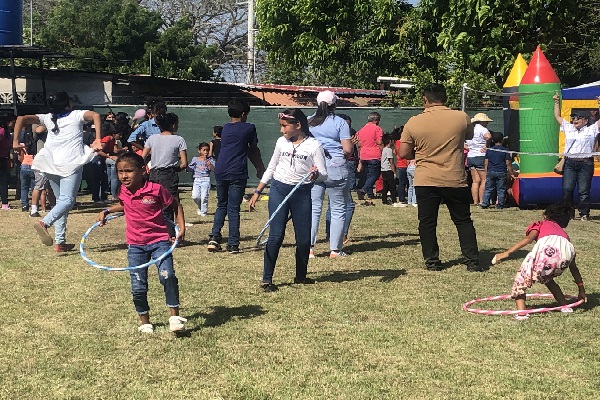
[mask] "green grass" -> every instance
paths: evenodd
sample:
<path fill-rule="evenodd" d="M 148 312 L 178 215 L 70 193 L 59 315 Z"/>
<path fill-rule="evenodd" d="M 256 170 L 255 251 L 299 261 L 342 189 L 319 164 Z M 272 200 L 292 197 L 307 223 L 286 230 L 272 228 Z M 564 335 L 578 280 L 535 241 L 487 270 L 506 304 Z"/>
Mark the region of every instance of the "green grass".
<path fill-rule="evenodd" d="M 267 218 L 266 202 L 259 202 L 257 213 L 242 213 L 242 254 L 208 253 L 204 244 L 213 219 L 196 217 L 188 192 L 181 195 L 190 226 L 186 244 L 174 252 L 182 304 L 182 315 L 188 318 L 189 334 L 178 338 L 167 331 L 168 314 L 154 266 L 149 296 L 156 333 L 150 336 L 137 333 L 138 319 L 131 303 L 128 273 L 96 270 L 85 263 L 76 251 L 63 256 L 40 244 L 27 214 L 19 211 L 1 212 L 0 279 L 3 306 L 0 310 L 0 398 L 79 399 L 495 399 L 593 399 L 599 394 L 600 358 L 596 338 L 598 329 L 600 280 L 595 263 L 600 223 L 573 221 L 567 229 L 578 252 L 578 261 L 590 300 L 572 314 L 551 313 L 537 315 L 522 323 L 507 317 L 472 315 L 461 310 L 461 304 L 473 298 L 508 293 L 521 258 L 515 258 L 484 273 L 468 273 L 461 264 L 457 236 L 445 207 L 440 213 L 438 233 L 442 258 L 453 266 L 439 273 L 423 270 L 415 208 L 357 207 L 350 234 L 352 241 L 346 248 L 352 257 L 334 260 L 322 257 L 309 261 L 309 276 L 317 279 L 317 285 L 290 285 L 294 275 L 293 240 L 291 225 L 275 273 L 275 283 L 281 284 L 279 292 L 266 294 L 258 288 L 262 271 L 262 251 L 253 248 L 255 238 Z M 473 210 L 482 260 L 489 262 L 493 254 L 521 238 L 527 225 L 541 215 L 540 210 Z M 98 262 L 113 266 L 126 266 L 122 218 L 94 231 L 87 242 L 88 255 Z M 69 242 L 76 242 L 94 221 L 96 212 L 82 207 L 69 214 Z M 569 272 L 557 280 L 566 293 L 577 293 Z M 513 307 L 512 301 L 481 305 L 499 309 Z M 319 242 L 315 251 L 322 256 L 328 253 L 327 243 Z M 534 287 L 531 292 L 546 292 L 542 285 Z M 215 194 L 211 192 L 210 210 L 214 210 Z M 538 300 L 536 304 L 552 304 L 552 300 Z"/>

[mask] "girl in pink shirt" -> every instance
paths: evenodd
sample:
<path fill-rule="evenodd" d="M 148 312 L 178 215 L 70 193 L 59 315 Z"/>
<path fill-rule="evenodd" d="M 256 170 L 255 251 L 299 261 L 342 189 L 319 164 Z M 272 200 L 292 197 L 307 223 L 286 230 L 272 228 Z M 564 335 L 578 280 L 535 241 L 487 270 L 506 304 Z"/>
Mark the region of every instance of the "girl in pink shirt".
<path fill-rule="evenodd" d="M 133 153 L 125 153 L 116 159 L 116 168 L 121 185 L 119 196 L 120 203 L 102 211 L 96 217 L 102 226 L 108 214 L 115 212 L 125 212 L 126 226 L 126 239 L 128 246 L 128 266 L 141 265 L 164 254 L 170 248 L 171 244 L 163 209 L 172 210 L 179 230 L 178 239 L 182 240 L 185 233 L 185 223 L 182 205 L 160 184 L 147 181 L 144 159 L 140 155 Z M 160 282 L 163 286 L 167 305 L 170 309 L 169 327 L 172 332 L 183 331 L 186 319 L 179 316 L 179 295 L 178 280 L 175 274 L 172 256 L 170 255 L 156 263 Z M 150 322 L 147 296 L 148 288 L 148 268 L 130 270 L 133 300 L 134 305 L 142 323 L 138 329 L 141 333 L 153 333 L 154 327 Z"/>
<path fill-rule="evenodd" d="M 568 304 L 561 289 L 554 279 L 562 274 L 564 270 L 568 267 L 579 289 L 579 299 L 586 299 L 585 291 L 580 273 L 575 262 L 575 251 L 568 236 L 564 230 L 574 215 L 574 209 L 570 203 L 562 202 L 557 204 L 550 205 L 543 213 L 544 219 L 533 223 L 528 226 L 525 237 L 506 251 L 498 254 L 492 259 L 492 264 L 498 263 L 506 259 L 514 252 L 535 241 L 537 242 L 521 264 L 514 281 L 512 289 L 512 297 L 516 302 L 516 310 L 525 310 L 526 289 L 531 287 L 536 282 L 545 284 L 560 305 Z M 523 320 L 528 318 L 527 314 L 518 314 L 514 319 Z M 572 312 L 572 309 L 568 308 L 562 312 Z"/>

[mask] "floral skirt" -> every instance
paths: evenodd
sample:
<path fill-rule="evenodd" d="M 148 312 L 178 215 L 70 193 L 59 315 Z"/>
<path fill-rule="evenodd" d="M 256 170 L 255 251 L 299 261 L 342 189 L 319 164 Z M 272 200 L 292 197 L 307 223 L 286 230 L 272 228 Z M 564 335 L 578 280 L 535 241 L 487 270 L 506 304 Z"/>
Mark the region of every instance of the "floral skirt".
<path fill-rule="evenodd" d="M 561 275 L 575 257 L 575 251 L 573 245 L 564 237 L 555 235 L 551 235 L 542 238 L 538 241 L 522 263 L 515 278 L 512 289 L 512 299 L 525 294 L 525 290 L 529 288 L 536 282 L 544 284 Z"/>

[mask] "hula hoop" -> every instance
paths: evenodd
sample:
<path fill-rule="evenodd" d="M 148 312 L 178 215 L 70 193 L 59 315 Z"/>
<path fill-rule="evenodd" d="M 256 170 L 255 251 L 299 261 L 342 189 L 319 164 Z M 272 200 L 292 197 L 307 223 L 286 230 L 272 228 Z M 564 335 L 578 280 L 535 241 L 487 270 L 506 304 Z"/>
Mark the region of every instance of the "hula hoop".
<path fill-rule="evenodd" d="M 506 300 L 511 298 L 510 294 L 494 296 L 472 300 L 463 304 L 462 309 L 468 312 L 484 315 L 505 315 L 526 314 L 541 313 L 553 311 L 558 311 L 563 309 L 576 307 L 582 304 L 584 300 L 571 295 L 565 295 L 566 300 L 578 300 L 572 303 L 561 306 L 537 308 L 522 310 L 487 310 L 472 308 L 468 307 L 473 304 L 488 301 Z M 526 294 L 526 298 L 553 298 L 553 295 L 549 293 L 535 293 L 531 294 Z"/>
<path fill-rule="evenodd" d="M 107 271 L 124 271 L 145 268 L 162 260 L 172 253 L 178 244 L 178 240 L 176 239 L 168 250 L 160 256 L 145 263 L 137 266 L 119 268 L 103 266 L 96 263 L 86 256 L 84 247 L 85 245 L 85 240 L 92 231 L 99 226 L 100 222 L 96 222 L 84 234 L 81 239 L 79 247 L 81 257 L 91 266 L 95 268 Z M 123 212 L 106 217 L 106 221 L 108 221 L 123 216 Z M 167 220 L 170 223 L 174 225 L 175 228 L 176 238 L 179 233 L 179 228 L 173 221 Z"/>
<path fill-rule="evenodd" d="M 256 239 L 256 245 L 257 247 L 262 244 L 260 240 L 266 230 L 269 226 L 273 219 L 277 213 L 281 208 L 293 194 L 306 180 L 308 178 L 312 175 L 312 172 L 308 172 L 302 179 L 290 192 L 282 201 L 280 205 L 276 209 L 268 220 Z"/>

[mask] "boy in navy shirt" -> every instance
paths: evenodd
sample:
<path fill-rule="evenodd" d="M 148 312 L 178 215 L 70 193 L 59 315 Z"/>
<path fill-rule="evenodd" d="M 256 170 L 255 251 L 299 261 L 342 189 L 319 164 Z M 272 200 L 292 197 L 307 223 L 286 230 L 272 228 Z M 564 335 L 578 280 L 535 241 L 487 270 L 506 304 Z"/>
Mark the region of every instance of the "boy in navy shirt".
<path fill-rule="evenodd" d="M 508 149 L 502 146 L 503 136 L 502 132 L 492 132 L 491 134 L 494 145 L 486 151 L 485 159 L 486 177 L 485 189 L 481 208 L 488 208 L 490 200 L 495 190 L 497 194 L 498 203 L 496 209 L 502 209 L 505 207 L 506 192 L 506 186 L 507 170 L 511 176 L 515 175 L 512 169 L 512 159 Z"/>
<path fill-rule="evenodd" d="M 221 232 L 227 215 L 229 228 L 228 232 L 227 251 L 233 254 L 239 253 L 240 235 L 239 231 L 240 221 L 240 208 L 245 190 L 248 177 L 248 171 L 247 160 L 249 159 L 257 170 L 257 178 L 261 178 L 265 170 L 261 157 L 255 125 L 246 122 L 250 109 L 249 105 L 244 100 L 234 99 L 228 103 L 228 113 L 232 121 L 224 125 L 221 134 L 221 146 L 219 156 L 216 163 L 214 172 L 216 181 L 217 197 L 217 206 L 214 217 L 212 230 L 209 236 L 208 252 L 220 251 L 222 238 Z"/>

